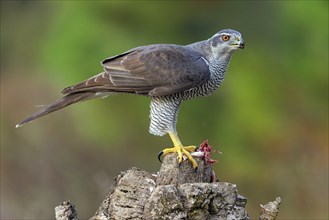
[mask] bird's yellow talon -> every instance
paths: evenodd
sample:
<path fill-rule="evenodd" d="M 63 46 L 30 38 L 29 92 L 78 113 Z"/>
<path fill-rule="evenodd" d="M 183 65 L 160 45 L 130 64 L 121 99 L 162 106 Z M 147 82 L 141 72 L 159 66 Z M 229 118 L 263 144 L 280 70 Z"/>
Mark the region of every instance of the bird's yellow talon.
<path fill-rule="evenodd" d="M 182 161 L 182 156 L 183 158 L 181 147 L 174 147 L 174 152 L 175 150 L 178 154 L 178 162 L 181 163 Z"/>
<path fill-rule="evenodd" d="M 190 152 L 194 152 L 196 148 L 196 146 L 188 146 L 184 147 L 181 143 L 176 133 L 172 132 L 169 133 L 169 134 L 174 144 L 174 147 L 170 148 L 167 148 L 160 152 L 158 158 L 159 158 L 163 155 L 165 155 L 169 153 L 177 153 L 178 155 L 177 160 L 178 158 L 178 162 L 180 165 L 183 159 L 183 155 L 185 155 L 189 161 L 191 161 L 193 168 L 196 170 L 198 166 L 197 162 L 194 159 L 191 155 Z M 161 161 L 160 158 L 159 160 Z"/>
<path fill-rule="evenodd" d="M 189 152 L 195 152 L 196 148 L 196 146 L 187 146 L 183 148 L 185 149 L 185 150 Z"/>
<path fill-rule="evenodd" d="M 190 146 L 186 147 L 182 146 L 174 146 L 176 147 L 168 148 L 167 148 L 160 152 L 159 157 L 160 157 L 169 153 L 176 153 L 179 155 L 177 156 L 178 162 L 180 165 L 183 160 L 183 155 L 185 155 L 189 161 L 191 161 L 193 168 L 197 168 L 198 166 L 197 162 L 194 159 L 191 155 L 190 152 L 194 152 L 195 146 Z"/>

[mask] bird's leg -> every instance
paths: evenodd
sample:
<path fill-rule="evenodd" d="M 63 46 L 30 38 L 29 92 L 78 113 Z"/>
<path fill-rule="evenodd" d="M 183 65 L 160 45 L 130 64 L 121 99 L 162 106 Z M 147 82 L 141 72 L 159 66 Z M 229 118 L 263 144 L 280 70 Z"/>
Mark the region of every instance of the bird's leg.
<path fill-rule="evenodd" d="M 194 169 L 197 169 L 198 165 L 196 161 L 194 159 L 190 154 L 190 152 L 194 152 L 196 148 L 196 146 L 188 146 L 184 147 L 181 142 L 176 132 L 170 132 L 168 133 L 174 145 L 175 146 L 171 148 L 167 148 L 161 151 L 158 156 L 158 157 L 161 162 L 160 157 L 163 155 L 165 155 L 169 153 L 178 153 L 178 160 L 179 164 L 181 163 L 183 158 L 183 154 L 185 155 L 192 164 Z"/>

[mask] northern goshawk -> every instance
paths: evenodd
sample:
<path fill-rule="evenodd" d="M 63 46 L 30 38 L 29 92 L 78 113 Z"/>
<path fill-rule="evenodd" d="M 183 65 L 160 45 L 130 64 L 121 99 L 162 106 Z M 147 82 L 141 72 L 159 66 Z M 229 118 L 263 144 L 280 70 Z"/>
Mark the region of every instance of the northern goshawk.
<path fill-rule="evenodd" d="M 202 96 L 208 96 L 217 89 L 223 80 L 231 57 L 234 51 L 239 48 L 244 48 L 244 40 L 239 32 L 231 29 L 226 29 L 218 32 L 209 39 L 184 46 L 172 44 L 157 44 L 137 47 L 118 55 L 106 59 L 101 63 L 104 71 L 80 83 L 66 88 L 61 92 L 64 96 L 58 100 L 42 109 L 21 122 L 15 127 L 19 127 L 31 121 L 72 104 L 82 101 L 99 97 L 103 97 L 120 93 L 130 93 L 151 97 L 150 123 L 149 132 L 152 134 L 162 136 L 168 133 L 175 147 L 164 149 L 159 155 L 177 151 L 179 164 L 182 160 L 183 153 L 191 161 L 194 168 L 198 166 L 190 153 L 195 150 L 195 146 L 183 146 L 177 134 L 176 127 L 177 117 L 180 105 L 182 101 Z"/>

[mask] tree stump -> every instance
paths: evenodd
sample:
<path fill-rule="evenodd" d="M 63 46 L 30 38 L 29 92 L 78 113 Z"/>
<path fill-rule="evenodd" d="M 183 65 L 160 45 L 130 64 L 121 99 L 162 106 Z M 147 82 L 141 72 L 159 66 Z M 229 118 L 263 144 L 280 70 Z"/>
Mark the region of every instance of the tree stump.
<path fill-rule="evenodd" d="M 133 168 L 123 172 L 117 176 L 108 194 L 94 215 L 89 219 L 94 220 L 121 220 L 130 219 L 137 220 L 141 219 L 152 220 L 181 220 L 185 219 L 198 220 L 218 220 L 249 219 L 248 215 L 245 209 L 247 199 L 237 193 L 236 185 L 225 182 L 219 182 L 214 179 L 214 174 L 209 163 L 203 158 L 194 156 L 199 166 L 196 172 L 190 163 L 187 159 L 178 165 L 176 154 L 168 154 L 164 158 L 160 171 L 156 174 L 152 174 L 138 168 Z M 56 219 L 78 219 L 73 204 L 66 202 L 55 208 L 56 212 Z M 71 214 L 65 218 L 65 213 Z M 58 214 L 57 210 L 61 211 Z"/>

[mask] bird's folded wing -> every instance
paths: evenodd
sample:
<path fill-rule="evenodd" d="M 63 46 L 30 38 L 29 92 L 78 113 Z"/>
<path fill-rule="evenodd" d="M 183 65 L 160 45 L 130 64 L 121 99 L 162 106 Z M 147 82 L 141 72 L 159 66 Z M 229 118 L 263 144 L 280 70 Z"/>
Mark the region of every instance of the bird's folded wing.
<path fill-rule="evenodd" d="M 209 68 L 201 54 L 185 46 L 161 44 L 145 46 L 136 48 L 119 55 L 105 59 L 102 63 L 104 68 L 104 72 L 76 85 L 67 88 L 63 90 L 62 94 L 68 94 L 85 91 L 104 92 L 121 92 L 134 93 L 153 96 L 158 96 L 169 95 L 193 88 L 205 82 L 210 79 L 210 73 Z"/>

